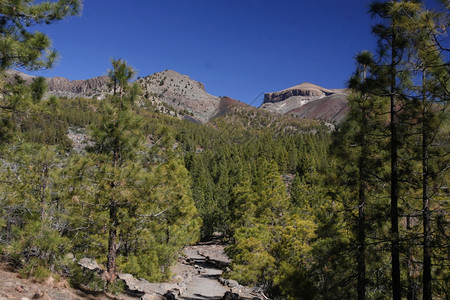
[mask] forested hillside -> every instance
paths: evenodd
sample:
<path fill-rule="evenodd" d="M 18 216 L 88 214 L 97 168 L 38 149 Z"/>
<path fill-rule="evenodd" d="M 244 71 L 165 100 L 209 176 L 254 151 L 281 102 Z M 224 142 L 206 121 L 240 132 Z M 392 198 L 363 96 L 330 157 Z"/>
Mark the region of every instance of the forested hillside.
<path fill-rule="evenodd" d="M 2 40 L 17 40 L 18 46 L 1 48 L 0 117 L 0 255 L 23 276 L 43 280 L 50 276 L 65 278 L 74 286 L 115 292 L 124 289 L 117 273 L 128 273 L 152 281 L 169 280 L 171 267 L 184 246 L 218 238 L 227 245 L 226 250 L 232 261 L 226 275 L 242 284 L 259 287 L 267 296 L 276 299 L 419 299 L 446 299 L 450 298 L 449 239 L 449 127 L 448 112 L 449 89 L 448 50 L 439 43 L 448 26 L 448 15 L 428 11 L 420 3 L 405 1 L 373 2 L 371 10 L 379 23 L 373 27 L 380 47 L 373 53 L 366 51 L 357 54 L 355 72 L 349 80 L 349 114 L 335 130 L 317 120 L 301 120 L 241 105 L 228 98 L 221 98 L 221 113 L 202 125 L 167 115 L 133 83 L 136 71 L 122 59 L 112 59 L 108 77 L 114 93 L 101 100 L 44 96 L 47 88 L 42 76 L 26 82 L 17 75 L 12 82 L 4 76 L 6 68 L 17 67 L 35 68 L 52 65 L 52 57 L 43 58 L 35 53 L 18 57 L 13 54 L 17 47 L 27 47 L 33 36 L 17 37 L 17 29 L 27 32 L 26 13 L 17 15 L 5 6 L 0 8 L 5 26 L 1 28 Z M 37 5 L 33 21 L 47 23 L 78 12 L 78 1 L 60 1 L 65 7 Z M 102 277 L 82 271 L 75 259 L 94 258 L 105 270 Z M 50 43 L 41 43 L 40 51 L 47 49 Z M 24 17 L 25 23 L 14 22 Z"/>

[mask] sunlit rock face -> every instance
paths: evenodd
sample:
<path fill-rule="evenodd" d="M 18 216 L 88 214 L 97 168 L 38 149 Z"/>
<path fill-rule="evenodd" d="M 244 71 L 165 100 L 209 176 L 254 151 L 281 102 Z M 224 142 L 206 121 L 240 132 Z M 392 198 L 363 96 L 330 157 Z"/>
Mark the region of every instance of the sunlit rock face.
<path fill-rule="evenodd" d="M 330 122 L 340 122 L 348 111 L 347 102 L 348 91 L 341 89 L 328 89 L 309 83 L 302 83 L 302 84 L 280 91 L 272 93 L 266 93 L 264 97 L 264 101 L 260 108 L 265 110 L 282 114 L 286 114 L 305 119 L 318 119 Z"/>
<path fill-rule="evenodd" d="M 165 70 L 137 80 L 141 85 L 147 98 L 156 102 L 161 102 L 165 103 L 165 109 L 170 109 L 177 112 L 185 112 L 202 123 L 207 121 L 218 113 L 220 102 L 220 98 L 207 93 L 203 84 L 190 78 L 190 77 L 171 70 Z"/>

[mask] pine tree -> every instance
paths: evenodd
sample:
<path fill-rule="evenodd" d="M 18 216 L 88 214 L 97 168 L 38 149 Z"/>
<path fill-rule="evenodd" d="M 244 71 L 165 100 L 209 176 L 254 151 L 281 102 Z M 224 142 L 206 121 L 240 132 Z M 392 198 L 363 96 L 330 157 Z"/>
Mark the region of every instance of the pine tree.
<path fill-rule="evenodd" d="M 390 211 L 391 227 L 390 231 L 392 270 L 392 287 L 393 299 L 401 299 L 402 287 L 400 267 L 401 241 L 399 226 L 399 208 L 404 209 L 412 206 L 412 201 L 402 208 L 399 201 L 403 196 L 412 197 L 409 190 L 418 188 L 413 177 L 407 178 L 407 174 L 412 172 L 414 158 L 410 159 L 415 126 L 418 120 L 421 125 L 422 138 L 421 143 L 422 187 L 424 230 L 424 297 L 429 300 L 431 296 L 430 226 L 428 181 L 431 175 L 428 169 L 429 147 L 434 136 L 439 135 L 441 121 L 436 122 L 436 107 L 445 108 L 445 104 L 441 106 L 437 103 L 449 97 L 445 94 L 448 84 L 448 74 L 445 70 L 445 65 L 440 61 L 442 48 L 437 37 L 444 27 L 435 24 L 433 14 L 426 11 L 421 4 L 415 1 L 390 1 L 380 2 L 376 1 L 371 4 L 371 13 L 382 21 L 372 28 L 378 39 L 377 52 L 369 66 L 366 82 L 362 85 L 356 85 L 356 89 L 363 95 L 368 95 L 371 102 L 377 97 L 386 98 L 389 103 L 389 118 L 388 122 L 390 167 L 389 177 L 390 191 Z M 414 280 L 411 276 L 412 253 L 409 249 L 407 254 L 408 266 L 408 297 L 414 297 Z M 363 119 L 358 124 L 364 124 Z M 412 230 L 408 224 L 407 229 Z M 421 105 L 416 104 L 421 101 Z M 409 214 L 406 219 L 410 219 Z"/>
<path fill-rule="evenodd" d="M 113 87 L 113 92 L 115 96 L 118 90 L 120 98 L 121 103 L 126 92 L 128 92 L 129 86 L 129 81 L 133 79 L 136 73 L 136 72 L 132 67 L 128 66 L 126 62 L 122 59 L 112 59 L 111 62 L 113 69 L 108 71 L 108 75 L 110 79 L 110 82 Z M 137 89 L 137 85 L 133 85 L 132 93 L 131 94 L 130 101 L 134 102 L 136 97 L 136 93 L 138 93 Z"/>
<path fill-rule="evenodd" d="M 29 0 L 2 0 L 0 8 L 0 73 L 9 68 L 23 68 L 29 70 L 36 70 L 42 68 L 48 68 L 52 66 L 57 56 L 56 51 L 50 50 L 51 42 L 49 38 L 41 32 L 29 29 L 35 25 L 50 24 L 54 22 L 79 13 L 81 9 L 82 0 L 59 0 L 55 2 L 47 1 L 39 3 Z"/>
<path fill-rule="evenodd" d="M 423 274 L 422 278 L 423 290 L 423 299 L 432 299 L 432 240 L 431 225 L 432 221 L 431 210 L 433 198 L 438 198 L 440 183 L 431 190 L 432 182 L 443 175 L 441 171 L 435 170 L 429 164 L 439 156 L 433 148 L 436 141 L 446 121 L 449 95 L 448 83 L 449 81 L 448 64 L 444 63 L 444 56 L 440 43 L 441 38 L 447 31 L 448 24 L 445 20 L 449 16 L 432 11 L 428 11 L 421 5 L 412 6 L 407 16 L 400 25 L 407 34 L 409 41 L 414 47 L 414 52 L 410 62 L 409 67 L 414 71 L 415 81 L 408 91 L 411 102 L 416 103 L 418 109 L 414 111 L 415 123 L 419 124 L 420 139 L 421 169 L 422 208 L 423 228 Z"/>
<path fill-rule="evenodd" d="M 371 5 L 371 13 L 383 21 L 373 27 L 373 32 L 378 38 L 377 59 L 376 57 L 377 65 L 371 69 L 372 77 L 367 79 L 371 88 L 368 88 L 367 92 L 381 96 L 386 96 L 389 100 L 389 117 L 390 169 L 390 200 L 391 238 L 392 278 L 392 294 L 394 300 L 401 300 L 400 246 L 399 219 L 399 205 L 400 189 L 399 182 L 400 178 L 399 161 L 399 150 L 402 137 L 399 135 L 400 125 L 399 114 L 401 107 L 401 102 L 405 100 L 403 96 L 406 84 L 411 74 L 405 66 L 408 55 L 411 51 L 411 45 L 409 44 L 404 31 L 399 28 L 401 20 L 409 9 L 410 2 L 404 1 L 388 1 L 384 2 L 373 2 Z"/>
<path fill-rule="evenodd" d="M 31 94 L 33 103 L 39 103 L 43 98 L 47 90 L 47 86 L 45 78 L 41 76 L 37 76 L 39 77 L 34 78 L 32 82 L 30 87 L 31 89 Z"/>
<path fill-rule="evenodd" d="M 346 185 L 356 185 L 357 193 L 358 212 L 357 231 L 356 237 L 357 243 L 356 259 L 358 264 L 357 271 L 357 287 L 358 299 L 366 299 L 366 228 L 366 207 L 369 201 L 369 189 L 372 187 L 373 175 L 370 174 L 375 172 L 376 160 L 371 153 L 377 145 L 376 134 L 379 134 L 379 124 L 384 121 L 382 119 L 383 105 L 381 100 L 366 93 L 357 91 L 364 91 L 368 74 L 374 63 L 372 54 L 366 50 L 356 56 L 357 65 L 357 69 L 349 82 L 349 86 L 354 92 L 349 98 L 350 112 L 345 121 L 339 127 L 334 136 L 334 146 L 336 151 L 333 151 L 345 165 L 349 162 L 355 166 L 355 169 L 350 169 L 342 165 L 341 171 L 346 179 Z M 357 178 L 351 179 L 352 175 Z"/>
<path fill-rule="evenodd" d="M 235 244 L 230 247 L 233 258 L 233 269 L 232 276 L 241 282 L 248 284 L 255 284 L 262 285 L 264 289 L 276 295 L 277 288 L 273 282 L 280 267 L 280 262 L 284 260 L 277 247 L 283 229 L 289 219 L 289 202 L 284 184 L 278 172 L 278 167 L 275 162 L 271 162 L 260 158 L 257 173 L 253 179 L 247 174 L 243 176 L 243 182 L 233 190 L 235 201 L 235 211 L 234 234 Z"/>
<path fill-rule="evenodd" d="M 100 170 L 104 180 L 109 177 L 109 181 L 105 184 L 110 187 L 103 185 L 104 192 L 103 196 L 107 198 L 107 205 L 109 213 L 108 230 L 108 241 L 107 270 L 109 275 L 108 282 L 114 282 L 116 277 L 116 263 L 119 220 L 120 208 L 127 205 L 128 201 L 127 197 L 124 197 L 130 187 L 130 181 L 134 174 L 134 168 L 132 163 L 128 164 L 133 157 L 137 152 L 142 138 L 137 130 L 139 127 L 139 121 L 135 115 L 130 111 L 128 103 L 124 102 L 124 94 L 129 81 L 134 73 L 133 69 L 126 64 L 123 60 L 116 60 L 112 59 L 113 70 L 109 71 L 109 75 L 111 79 L 118 87 L 120 91 L 120 98 L 112 97 L 110 103 L 106 102 L 103 106 L 104 112 L 104 118 L 101 123 L 99 128 L 93 128 L 92 135 L 95 142 L 95 149 L 97 153 L 105 157 L 99 156 L 100 161 L 103 166 Z"/>

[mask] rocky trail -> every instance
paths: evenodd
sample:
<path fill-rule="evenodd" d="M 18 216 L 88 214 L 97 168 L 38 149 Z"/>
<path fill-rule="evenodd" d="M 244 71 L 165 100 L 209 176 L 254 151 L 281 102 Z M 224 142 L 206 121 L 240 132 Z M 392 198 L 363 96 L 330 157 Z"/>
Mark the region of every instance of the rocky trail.
<path fill-rule="evenodd" d="M 225 254 L 223 245 L 216 243 L 204 243 L 185 248 L 179 258 L 177 264 L 173 266 L 171 271 L 174 275 L 170 283 L 150 283 L 142 279 L 137 279 L 128 274 L 120 274 L 119 277 L 126 282 L 128 292 L 125 294 L 115 295 L 104 293 L 94 295 L 70 288 L 66 281 L 56 283 L 51 279 L 39 283 L 32 280 L 22 278 L 6 265 L 0 265 L 0 300 L 11 299 L 18 299 L 22 300 L 33 299 L 59 300 L 68 299 L 93 299 L 100 300 L 109 299 L 126 300 L 133 299 L 152 300 L 175 299 L 194 300 L 217 299 L 237 299 L 238 294 L 240 299 L 265 299 L 262 294 L 250 288 L 239 285 L 236 281 L 222 278 L 223 271 L 228 267 L 230 260 Z"/>
<path fill-rule="evenodd" d="M 192 274 L 192 276 L 184 276 L 187 280 L 185 293 L 180 295 L 180 299 L 222 299 L 226 292 L 231 292 L 239 295 L 243 299 L 252 299 L 259 296 L 256 292 L 249 288 L 239 285 L 236 281 L 224 279 L 222 277 L 223 270 L 226 269 L 231 260 L 224 254 L 224 245 L 213 244 L 203 244 L 187 247 L 184 250 L 185 259 L 180 260 L 174 268 L 173 272 L 179 274 Z M 180 275 L 176 275 L 176 279 L 180 279 Z"/>
<path fill-rule="evenodd" d="M 224 299 L 224 295 L 228 292 L 230 299 L 237 299 L 238 294 L 240 299 L 248 299 L 261 298 L 260 294 L 250 288 L 239 285 L 236 281 L 222 278 L 222 273 L 228 266 L 230 262 L 229 258 L 224 254 L 224 246 L 216 243 L 205 243 L 186 247 L 180 256 L 176 265 L 172 267 L 173 278 L 171 283 L 149 283 L 142 280 L 126 279 L 123 274 L 119 277 L 124 279 L 131 290 L 145 293 L 142 299 L 157 299 L 153 295 L 165 295 L 167 299 L 201 300 L 204 299 Z"/>
<path fill-rule="evenodd" d="M 202 246 L 195 246 L 187 247 L 184 251 L 186 258 L 179 261 L 173 270 L 174 273 L 183 275 L 177 275 L 176 278 L 185 281 L 186 289 L 185 293 L 179 298 L 183 299 L 221 299 L 222 297 L 229 289 L 220 283 L 219 279 L 222 274 L 222 271 L 219 267 L 224 264 L 228 263 L 228 258 L 222 254 L 223 248 L 217 245 L 212 245 L 208 247 Z"/>

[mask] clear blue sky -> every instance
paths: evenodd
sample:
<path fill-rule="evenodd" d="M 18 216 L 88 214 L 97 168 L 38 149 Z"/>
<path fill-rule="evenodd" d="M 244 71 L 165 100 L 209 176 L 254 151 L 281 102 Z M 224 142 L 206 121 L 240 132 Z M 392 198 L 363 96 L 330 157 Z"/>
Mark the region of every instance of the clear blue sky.
<path fill-rule="evenodd" d="M 372 21 L 367 11 L 370 0 L 85 0 L 82 15 L 38 28 L 51 37 L 54 47 L 60 54 L 61 58 L 53 69 L 33 74 L 49 77 L 62 76 L 71 80 L 84 79 L 106 74 L 111 58 L 122 58 L 138 70 L 138 76 L 142 77 L 170 68 L 205 84 L 206 91 L 217 96 L 228 96 L 249 103 L 261 92 L 273 92 L 305 82 L 311 82 L 327 88 L 343 88 L 354 67 L 353 57 L 361 50 L 375 48 L 375 41 L 370 32 Z M 252 105 L 259 106 L 262 100 L 260 96 Z"/>

